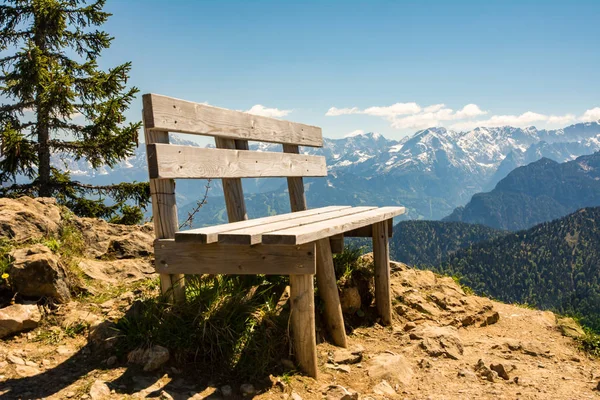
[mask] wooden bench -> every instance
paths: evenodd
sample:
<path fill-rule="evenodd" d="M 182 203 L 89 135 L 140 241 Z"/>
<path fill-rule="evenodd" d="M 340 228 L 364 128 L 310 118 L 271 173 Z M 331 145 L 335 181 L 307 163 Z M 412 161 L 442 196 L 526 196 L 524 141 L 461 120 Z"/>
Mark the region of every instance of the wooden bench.
<path fill-rule="evenodd" d="M 376 307 L 383 323 L 392 324 L 388 239 L 392 229 L 392 218 L 404 212 L 404 207 L 365 207 L 333 206 L 307 210 L 303 177 L 327 176 L 325 157 L 300 154 L 299 146 L 322 147 L 321 128 L 203 105 L 154 94 L 145 94 L 143 98 L 143 115 L 156 239 L 155 246 L 156 269 L 160 274 L 162 292 L 171 296 L 172 301 L 182 301 L 184 297 L 184 274 L 266 274 L 289 275 L 290 283 L 291 319 L 295 356 L 300 368 L 310 376 L 317 377 L 317 366 L 314 297 L 314 279 L 315 275 L 324 306 L 326 325 L 335 345 L 346 347 L 346 335 L 333 265 L 332 246 L 337 250 L 343 246 L 343 237 L 373 237 Z M 175 179 L 201 179 L 222 178 L 229 224 L 179 231 L 175 197 Z M 240 178 L 287 177 L 292 213 L 248 220 Z M 169 132 L 214 136 L 217 149 L 169 144 Z M 283 144 L 283 152 L 265 152 L 249 151 L 248 140 Z"/>

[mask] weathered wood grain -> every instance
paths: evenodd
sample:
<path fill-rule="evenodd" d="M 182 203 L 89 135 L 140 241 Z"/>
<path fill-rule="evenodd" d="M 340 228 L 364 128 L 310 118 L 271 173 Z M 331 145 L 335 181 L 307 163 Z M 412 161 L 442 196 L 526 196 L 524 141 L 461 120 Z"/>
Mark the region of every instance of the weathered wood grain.
<path fill-rule="evenodd" d="M 262 243 L 267 244 L 299 244 L 311 242 L 328 237 L 356 229 L 371 224 L 387 220 L 404 213 L 405 207 L 382 207 L 352 215 L 324 221 L 276 231 L 269 232 L 262 235 Z"/>
<path fill-rule="evenodd" d="M 267 234 L 271 232 L 284 230 L 290 228 L 311 225 L 321 222 L 325 223 L 329 220 L 335 221 L 339 218 L 351 215 L 357 215 L 375 209 L 375 207 L 350 207 L 323 213 L 315 214 L 299 218 L 295 218 L 267 224 L 263 224 L 247 228 L 232 230 L 218 234 L 218 239 L 219 243 L 230 244 L 242 244 L 251 245 L 261 243 L 263 235 Z"/>
<path fill-rule="evenodd" d="M 308 375 L 316 379 L 318 378 L 318 372 L 316 346 L 316 331 L 315 316 L 314 293 L 314 274 L 308 274 L 304 275 L 290 275 L 290 291 L 291 313 L 290 317 L 291 321 L 293 341 L 296 359 L 301 369 Z M 302 212 L 308 209 L 304 192 L 303 178 L 299 177 L 287 178 L 290 203 L 292 212 Z M 298 154 L 299 150 L 298 146 L 288 145 L 284 144 L 283 148 L 284 152 Z"/>
<path fill-rule="evenodd" d="M 324 304 L 324 316 L 327 329 L 330 334 L 334 344 L 343 347 L 347 347 L 347 342 L 343 316 L 338 290 L 333 261 L 332 251 L 330 246 L 329 239 L 325 238 L 316 242 L 317 262 L 317 267 L 316 276 L 318 292 Z"/>
<path fill-rule="evenodd" d="M 344 234 L 339 234 L 329 238 L 331 248 L 331 252 L 334 254 L 338 254 L 343 252 L 344 248 Z"/>
<path fill-rule="evenodd" d="M 178 222 L 176 201 L 175 194 L 175 182 L 172 180 L 165 180 L 149 179 L 155 234 L 157 239 L 168 239 L 173 238 L 178 227 Z M 161 292 L 174 302 L 181 302 L 185 300 L 184 276 L 177 274 L 160 274 Z M 146 145 L 151 145 L 155 143 L 169 143 L 169 136 L 168 132 L 144 129 Z"/>
<path fill-rule="evenodd" d="M 308 216 L 326 213 L 342 209 L 350 208 L 350 206 L 329 206 L 300 212 L 282 214 L 266 217 L 247 220 L 225 224 L 176 232 L 175 237 L 176 241 L 180 242 L 209 243 L 213 243 L 218 241 L 218 234 L 230 231 L 258 226 Z"/>
<path fill-rule="evenodd" d="M 313 126 L 239 112 L 186 101 L 155 94 L 143 94 L 144 116 L 148 129 L 195 134 L 227 138 L 269 142 L 294 144 L 306 146 L 322 147 L 322 135 L 321 128 Z"/>
<path fill-rule="evenodd" d="M 182 243 L 167 239 L 165 240 L 157 240 L 154 245 L 157 271 L 161 273 L 194 274 L 234 274 L 241 275 L 254 274 L 283 275 L 314 274 L 316 269 L 315 252 L 315 244 L 309 244 L 298 246 L 227 246 L 216 243 L 204 245 L 199 245 L 192 243 Z"/>
<path fill-rule="evenodd" d="M 388 225 L 384 220 L 373 225 L 373 234 L 372 238 L 373 244 L 373 252 L 375 275 L 375 295 L 376 307 L 379 314 L 384 325 L 391 325 L 392 321 L 391 289 L 390 284 L 389 246 L 389 236 L 387 230 Z"/>
<path fill-rule="evenodd" d="M 158 144 L 147 145 L 150 178 L 155 179 L 195 179 L 218 178 L 238 178 L 327 176 L 327 169 L 324 157 L 319 156 L 239 150 L 213 149 L 190 146 Z"/>
<path fill-rule="evenodd" d="M 344 236 L 347 237 L 367 237 L 371 238 L 372 236 L 372 225 L 368 225 L 357 229 L 345 232 L 344 231 Z M 393 219 L 390 219 L 387 221 L 388 225 L 388 233 L 391 238 L 393 234 Z"/>
<path fill-rule="evenodd" d="M 223 189 L 227 212 L 228 220 L 231 223 L 246 220 L 248 219 L 243 191 L 242 182 L 240 178 L 223 178 L 222 181 Z M 236 140 L 219 137 L 215 137 L 215 143 L 217 148 L 226 149 L 235 149 L 239 146 L 247 149 L 248 145 L 247 141 L 241 140 Z"/>

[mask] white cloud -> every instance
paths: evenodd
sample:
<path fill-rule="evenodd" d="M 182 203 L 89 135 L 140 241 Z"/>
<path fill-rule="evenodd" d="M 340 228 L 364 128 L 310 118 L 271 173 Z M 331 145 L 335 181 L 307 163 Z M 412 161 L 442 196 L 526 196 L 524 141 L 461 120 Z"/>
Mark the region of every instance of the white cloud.
<path fill-rule="evenodd" d="M 465 106 L 460 110 L 456 113 L 456 119 L 461 119 L 470 118 L 487 114 L 487 111 L 484 111 L 479 108 L 476 104 L 468 104 Z"/>
<path fill-rule="evenodd" d="M 365 132 L 364 130 L 358 129 L 359 130 L 355 130 L 345 135 L 344 137 L 351 137 L 363 135 Z"/>
<path fill-rule="evenodd" d="M 360 113 L 360 111 L 357 107 L 349 108 L 341 108 L 331 107 L 327 112 L 325 115 L 328 116 L 336 116 L 352 114 L 356 114 Z"/>
<path fill-rule="evenodd" d="M 288 115 L 293 110 L 281 110 L 277 108 L 269 108 L 259 104 L 255 105 L 245 112 L 256 115 L 268 117 L 280 118 Z"/>
<path fill-rule="evenodd" d="M 580 119 L 584 122 L 594 122 L 600 120 L 600 107 L 596 107 L 585 111 L 585 112 Z"/>
<path fill-rule="evenodd" d="M 417 103 L 411 102 L 413 103 L 396 103 L 390 106 L 380 107 L 370 107 L 360 112 L 362 114 L 385 117 L 391 118 L 400 115 L 409 115 L 418 113 L 421 111 L 421 107 Z"/>
<path fill-rule="evenodd" d="M 555 116 L 553 115 L 549 116 L 548 121 L 549 124 L 556 125 L 565 126 L 577 120 L 576 116 L 573 114 L 566 114 L 562 116 Z M 600 114 L 599 117 L 600 119 Z"/>
<path fill-rule="evenodd" d="M 569 124 L 581 121 L 587 122 L 600 120 L 600 107 L 590 109 L 578 118 L 573 114 L 555 115 L 548 115 L 530 111 L 513 115 L 493 115 L 486 119 L 476 119 L 489 113 L 473 103 L 467 104 L 457 111 L 453 110 L 442 103 L 423 107 L 416 103 L 411 102 L 407 103 L 396 103 L 390 106 L 374 106 L 363 109 L 357 107 L 347 108 L 340 108 L 332 107 L 327 111 L 326 116 L 337 116 L 355 114 L 375 116 L 385 118 L 394 129 L 422 129 L 434 126 L 448 126 L 449 121 L 453 122 L 449 127 L 456 130 L 468 130 L 477 127 L 498 127 L 503 126 L 526 127 L 537 124 L 543 127 L 563 127 Z"/>
<path fill-rule="evenodd" d="M 335 116 L 355 114 L 359 114 L 391 118 L 400 115 L 408 115 L 417 113 L 421 111 L 421 107 L 413 102 L 411 103 L 396 103 L 390 106 L 385 106 L 381 107 L 377 106 L 369 107 L 362 110 L 357 107 L 347 108 L 342 108 L 332 107 L 327 111 L 326 116 Z"/>

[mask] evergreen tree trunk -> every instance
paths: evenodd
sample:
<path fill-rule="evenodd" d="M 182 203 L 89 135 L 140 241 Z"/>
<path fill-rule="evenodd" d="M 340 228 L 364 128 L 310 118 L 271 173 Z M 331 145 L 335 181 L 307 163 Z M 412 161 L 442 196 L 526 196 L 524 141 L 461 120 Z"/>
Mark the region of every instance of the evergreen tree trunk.
<path fill-rule="evenodd" d="M 36 105 L 38 152 L 39 166 L 38 164 L 39 194 L 40 197 L 52 197 L 53 194 L 50 185 L 51 174 L 50 161 L 50 150 L 49 145 L 50 135 L 48 123 L 48 108 L 43 103 L 42 94 L 44 91 L 41 82 L 38 81 L 35 101 Z M 44 36 L 39 33 L 44 31 L 43 27 L 34 33 L 34 43 L 42 53 L 46 53 L 46 45 Z M 37 22 L 43 24 L 42 20 Z"/>

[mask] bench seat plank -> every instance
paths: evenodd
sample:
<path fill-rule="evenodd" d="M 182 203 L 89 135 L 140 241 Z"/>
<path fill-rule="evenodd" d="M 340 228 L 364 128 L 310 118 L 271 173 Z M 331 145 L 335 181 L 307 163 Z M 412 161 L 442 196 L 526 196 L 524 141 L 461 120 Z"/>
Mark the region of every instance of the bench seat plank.
<path fill-rule="evenodd" d="M 226 149 L 213 149 L 181 145 L 159 144 L 149 144 L 147 148 L 149 173 L 151 179 L 190 179 L 243 178 L 292 177 L 322 177 L 327 176 L 326 159 L 322 156 L 273 152 L 266 152 Z"/>
<path fill-rule="evenodd" d="M 323 221 L 296 227 L 270 232 L 262 235 L 262 243 L 276 245 L 297 245 L 311 242 L 365 226 L 390 219 L 405 212 L 405 207 L 382 207 L 376 209 L 330 220 Z"/>
<path fill-rule="evenodd" d="M 157 239 L 154 244 L 156 261 L 155 266 L 158 273 L 179 274 L 223 274 L 254 275 L 258 274 L 277 275 L 303 275 L 316 273 L 316 255 L 315 244 L 311 243 L 299 246 L 268 246 L 264 245 L 250 246 L 235 246 L 216 243 L 198 246 L 194 243 L 181 243 L 171 239 Z"/>
<path fill-rule="evenodd" d="M 251 245 L 261 243 L 262 235 L 270 232 L 283 230 L 290 228 L 303 226 L 309 224 L 314 224 L 318 222 L 326 222 L 330 220 L 335 220 L 342 217 L 358 214 L 375 209 L 375 207 L 351 207 L 342 209 L 316 215 L 311 215 L 300 218 L 290 219 L 272 223 L 267 223 L 247 228 L 232 230 L 218 234 L 218 239 L 219 243 L 230 244 L 240 244 Z M 293 216 L 295 213 L 287 214 Z"/>
<path fill-rule="evenodd" d="M 233 230 L 246 228 L 299 218 L 327 213 L 343 209 L 352 208 L 349 206 L 328 206 L 319 208 L 303 211 L 260 218 L 231 223 L 223 224 L 207 227 L 175 232 L 175 240 L 178 242 L 189 242 L 205 244 L 217 242 L 219 233 L 221 233 Z"/>

